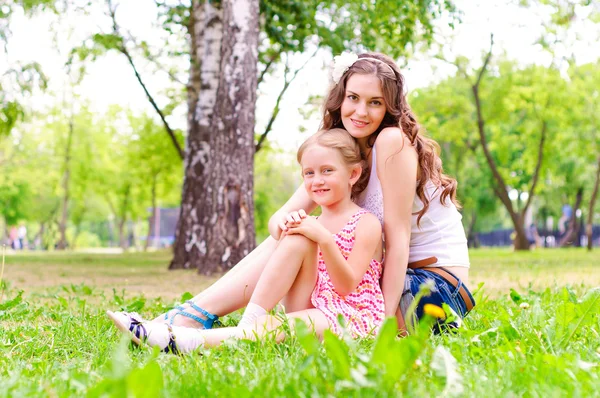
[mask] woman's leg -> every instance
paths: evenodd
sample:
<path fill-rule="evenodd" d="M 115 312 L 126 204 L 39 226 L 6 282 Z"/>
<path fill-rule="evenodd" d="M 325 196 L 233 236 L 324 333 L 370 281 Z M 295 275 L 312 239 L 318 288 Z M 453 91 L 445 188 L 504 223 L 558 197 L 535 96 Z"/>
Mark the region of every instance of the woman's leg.
<path fill-rule="evenodd" d="M 320 333 L 329 326 L 327 320 L 320 310 L 311 309 L 310 296 L 317 280 L 318 247 L 315 243 L 300 235 L 293 235 L 282 239 L 267 263 L 260 277 L 250 301 L 260 312 L 247 308 L 239 327 L 222 328 L 207 330 L 198 330 L 175 326 L 169 331 L 168 326 L 163 323 L 149 323 L 143 324 L 143 333 L 146 337 L 146 341 L 151 345 L 157 345 L 163 348 L 167 346 L 171 332 L 180 352 L 190 352 L 203 345 L 209 347 L 218 345 L 223 341 L 229 338 L 245 338 L 249 339 L 260 338 L 277 328 L 281 323 L 281 319 L 276 316 L 262 315 L 272 308 L 289 293 L 286 301 L 290 307 L 297 307 L 304 306 L 301 311 L 296 311 L 289 315 L 313 322 L 315 330 Z M 120 325 L 120 329 L 132 331 L 127 325 Z M 282 340 L 284 336 L 277 335 L 278 341 Z M 127 321 L 120 321 L 116 324 L 124 323 Z M 115 314 L 109 314 L 113 319 Z"/>
<path fill-rule="evenodd" d="M 192 300 L 195 304 L 210 313 L 222 316 L 246 306 L 253 292 L 257 282 L 268 260 L 279 242 L 269 237 L 221 278 L 208 288 L 196 296 Z M 184 316 L 176 316 L 173 321 L 173 325 L 198 328 L 203 326 L 194 320 Z M 186 311 L 202 318 L 206 318 L 186 304 Z M 155 321 L 164 322 L 164 314 L 156 318 Z"/>
<path fill-rule="evenodd" d="M 281 317 L 268 315 L 259 318 L 254 326 L 222 328 L 201 331 L 204 341 L 204 347 L 214 347 L 220 345 L 223 341 L 231 338 L 256 340 L 261 339 L 279 328 L 283 322 Z M 306 323 L 321 339 L 325 330 L 330 328 L 329 322 L 323 313 L 317 309 L 313 308 L 286 314 L 289 321 L 290 329 L 295 330 L 295 319 L 299 319 Z M 275 338 L 277 342 L 283 341 L 286 336 L 284 332 L 280 331 Z"/>

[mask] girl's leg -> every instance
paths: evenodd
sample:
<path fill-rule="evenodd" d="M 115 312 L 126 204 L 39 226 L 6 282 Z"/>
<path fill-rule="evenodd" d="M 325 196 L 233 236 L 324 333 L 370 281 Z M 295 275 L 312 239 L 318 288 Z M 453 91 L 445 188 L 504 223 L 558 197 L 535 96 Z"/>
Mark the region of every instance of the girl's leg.
<path fill-rule="evenodd" d="M 283 301 L 287 313 L 311 308 L 310 296 L 315 286 L 317 279 L 318 246 L 312 241 L 300 235 L 290 235 L 283 238 L 277 248 L 268 261 L 253 292 L 250 302 L 270 311 L 278 302 Z"/>
<path fill-rule="evenodd" d="M 311 308 L 310 296 L 317 280 L 317 259 L 318 247 L 314 242 L 300 235 L 293 235 L 282 238 L 278 246 L 268 262 L 261 275 L 253 294 L 238 326 L 243 327 L 254 325 L 259 318 L 267 314 L 269 310 L 273 309 L 278 302 L 285 298 L 286 313 Z"/>
<path fill-rule="evenodd" d="M 219 280 L 192 299 L 195 304 L 210 313 L 222 316 L 246 306 L 253 292 L 257 282 L 268 260 L 279 242 L 269 237 Z M 184 316 L 176 316 L 172 325 L 198 328 L 203 326 L 194 320 Z M 205 317 L 186 304 L 186 311 L 205 319 Z M 164 322 L 165 314 L 156 317 L 155 321 Z"/>
<path fill-rule="evenodd" d="M 222 328 L 201 331 L 204 341 L 204 347 L 214 347 L 220 345 L 223 341 L 231 338 L 238 339 L 248 339 L 253 340 L 262 339 L 280 327 L 282 323 L 282 319 L 275 316 L 267 315 L 258 319 L 255 326 Z M 324 330 L 329 329 L 329 322 L 323 313 L 317 309 L 313 308 L 286 314 L 291 330 L 295 330 L 295 319 L 299 319 L 303 321 L 322 339 Z M 277 342 L 283 341 L 286 336 L 284 332 L 280 331 L 275 338 Z"/>

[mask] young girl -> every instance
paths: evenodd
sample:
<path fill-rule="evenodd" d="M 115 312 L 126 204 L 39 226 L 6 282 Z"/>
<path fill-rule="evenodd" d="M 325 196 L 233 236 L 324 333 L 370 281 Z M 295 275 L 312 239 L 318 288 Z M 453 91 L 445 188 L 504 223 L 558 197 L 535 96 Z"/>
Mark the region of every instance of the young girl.
<path fill-rule="evenodd" d="M 266 314 L 281 301 L 289 318 L 301 318 L 321 336 L 326 328 L 340 335 L 343 331 L 337 316 L 342 315 L 347 329 L 353 337 L 366 337 L 375 333 L 383 321 L 385 308 L 379 281 L 382 271 L 382 252 L 381 225 L 375 216 L 362 209 L 352 201 L 352 195 L 362 189 L 356 187 L 362 174 L 362 162 L 359 145 L 343 128 L 319 131 L 303 143 L 298 152 L 298 161 L 301 165 L 306 194 L 323 210 L 320 216 L 289 220 L 284 227 L 285 232 L 260 277 L 238 327 L 204 330 L 172 326 L 168 323 L 144 322 L 133 314 L 107 312 L 120 330 L 133 333 L 132 339 L 139 344 L 143 340 L 168 351 L 190 352 L 201 346 L 216 346 L 228 338 L 260 338 L 280 324 L 278 318 Z"/>

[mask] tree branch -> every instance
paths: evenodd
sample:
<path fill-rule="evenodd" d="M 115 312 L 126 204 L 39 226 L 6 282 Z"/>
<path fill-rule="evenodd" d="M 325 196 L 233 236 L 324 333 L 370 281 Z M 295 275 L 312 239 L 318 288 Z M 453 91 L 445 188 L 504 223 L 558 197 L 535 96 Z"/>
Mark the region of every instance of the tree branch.
<path fill-rule="evenodd" d="M 478 75 L 476 82 L 472 87 L 472 91 L 474 96 L 477 114 L 477 122 L 479 136 L 483 151 L 498 186 L 494 188 L 495 192 L 511 214 L 511 218 L 515 217 L 513 206 L 506 189 L 506 184 L 503 178 L 499 172 L 496 164 L 489 150 L 487 140 L 485 134 L 485 123 L 482 114 L 482 108 L 479 93 L 479 86 L 491 57 L 493 42 L 493 35 L 491 35 L 491 46 L 483 65 Z"/>
<path fill-rule="evenodd" d="M 145 53 L 145 57 L 150 61 L 156 65 L 158 69 L 168 75 L 173 82 L 180 84 L 185 87 L 186 83 L 182 81 L 158 61 L 158 57 L 148 51 Z M 127 30 L 127 35 L 129 40 L 134 44 L 136 48 L 141 49 L 142 46 L 138 43 L 134 36 Z"/>
<path fill-rule="evenodd" d="M 265 66 L 258 78 L 257 82 L 257 86 L 261 84 L 264 78 L 264 77 L 270 69 L 270 68 L 274 62 L 274 59 L 271 59 Z"/>
<path fill-rule="evenodd" d="M 283 88 L 279 94 L 274 108 L 271 116 L 264 131 L 261 135 L 255 148 L 255 153 L 261 149 L 263 144 L 272 128 L 273 123 L 277 117 L 280 110 L 280 103 L 285 93 L 298 74 L 308 63 L 317 54 L 318 48 L 304 63 L 303 65 L 296 69 L 290 79 L 288 81 L 288 74 L 289 68 L 286 59 L 286 65 L 284 75 L 284 84 Z"/>
<path fill-rule="evenodd" d="M 154 99 L 148 90 L 140 75 L 134 62 L 124 43 L 123 42 L 118 50 L 124 55 L 125 55 L 133 70 L 138 81 L 142 87 L 149 101 L 161 119 L 166 130 L 169 135 L 178 154 L 183 161 L 184 158 L 184 152 L 176 138 L 173 131 L 166 120 L 166 117 L 156 103 Z M 119 27 L 116 21 L 116 6 L 112 7 L 112 1 L 108 0 L 109 10 L 113 23 L 113 32 L 118 36 L 122 38 L 119 32 Z"/>
<path fill-rule="evenodd" d="M 547 122 L 543 120 L 542 124 L 542 128 L 540 140 L 538 147 L 538 155 L 537 162 L 535 170 L 533 177 L 532 185 L 529 192 L 529 196 L 527 201 L 522 211 L 521 215 L 523 218 L 525 214 L 532 201 L 534 194 L 535 189 L 540 175 L 541 166 L 543 159 L 543 149 L 546 137 L 547 127 Z"/>
<path fill-rule="evenodd" d="M 456 61 L 455 59 L 455 62 L 450 61 L 438 54 L 437 54 L 432 58 L 440 60 L 449 64 L 457 68 L 457 69 L 463 76 L 468 81 L 470 80 L 467 71 L 459 65 Z"/>
<path fill-rule="evenodd" d="M 104 195 L 105 199 L 107 202 L 111 211 L 114 216 L 117 216 L 117 212 L 115 207 L 112 201 L 106 192 Z"/>
<path fill-rule="evenodd" d="M 475 86 L 479 87 L 482 77 L 486 70 L 488 65 L 491 58 L 493 45 L 494 43 L 493 38 L 493 34 L 491 34 L 490 37 L 490 48 L 487 55 L 483 65 L 478 75 L 478 77 L 476 81 Z"/>

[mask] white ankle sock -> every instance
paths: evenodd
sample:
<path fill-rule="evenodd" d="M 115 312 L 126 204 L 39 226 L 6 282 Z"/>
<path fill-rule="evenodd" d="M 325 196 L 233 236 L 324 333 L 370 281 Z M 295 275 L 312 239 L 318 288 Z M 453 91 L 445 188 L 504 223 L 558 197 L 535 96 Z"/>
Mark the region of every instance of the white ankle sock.
<path fill-rule="evenodd" d="M 238 327 L 254 326 L 256 320 L 262 316 L 267 315 L 267 311 L 260 306 L 254 303 L 249 303 L 246 308 L 241 320 L 238 325 Z"/>
<path fill-rule="evenodd" d="M 195 350 L 204 345 L 205 340 L 200 329 L 188 328 L 177 326 L 171 326 L 177 349 L 181 353 L 187 353 Z M 147 332 L 147 338 L 146 342 L 151 346 L 157 346 L 163 350 L 168 344 L 170 340 L 170 336 L 167 324 L 163 323 L 149 322 L 145 322 L 144 325 Z"/>

